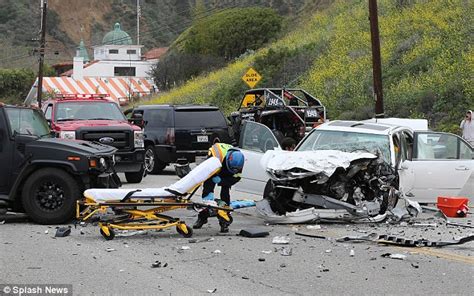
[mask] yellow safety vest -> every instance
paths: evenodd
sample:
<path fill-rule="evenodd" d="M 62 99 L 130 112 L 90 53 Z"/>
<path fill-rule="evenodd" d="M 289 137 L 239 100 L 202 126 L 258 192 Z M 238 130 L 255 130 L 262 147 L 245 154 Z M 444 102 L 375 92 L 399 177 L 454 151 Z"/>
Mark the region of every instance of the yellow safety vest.
<path fill-rule="evenodd" d="M 209 148 L 209 150 L 208 155 L 211 156 L 217 157 L 221 162 L 223 161 L 229 150 L 233 148 L 233 146 L 229 144 L 221 143 L 217 143 L 213 145 Z"/>

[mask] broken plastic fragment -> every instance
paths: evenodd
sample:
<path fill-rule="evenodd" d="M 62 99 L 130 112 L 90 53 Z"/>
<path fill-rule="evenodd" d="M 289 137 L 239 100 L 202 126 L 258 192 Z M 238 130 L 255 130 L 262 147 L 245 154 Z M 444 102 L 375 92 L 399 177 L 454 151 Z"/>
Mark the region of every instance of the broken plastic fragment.
<path fill-rule="evenodd" d="M 191 248 L 188 246 L 183 246 L 182 245 L 181 250 L 188 250 Z"/>
<path fill-rule="evenodd" d="M 283 247 L 281 250 L 280 254 L 283 256 L 291 256 L 292 254 L 292 248 L 287 248 Z"/>
<path fill-rule="evenodd" d="M 352 248 L 350 251 L 350 257 L 354 257 L 355 256 L 355 252 Z"/>
<path fill-rule="evenodd" d="M 387 258 L 387 257 L 391 259 L 401 260 L 405 260 L 407 256 L 402 254 L 396 254 L 398 253 L 393 254 L 389 253 L 385 253 L 380 256 L 382 257 Z"/>
<path fill-rule="evenodd" d="M 56 232 L 55 237 L 64 237 L 69 236 L 71 232 L 71 228 L 69 227 L 59 227 L 61 228 L 57 228 Z"/>
<path fill-rule="evenodd" d="M 277 236 L 273 238 L 272 243 L 275 244 L 289 244 L 290 240 L 290 238 L 288 237 L 281 236 Z"/>

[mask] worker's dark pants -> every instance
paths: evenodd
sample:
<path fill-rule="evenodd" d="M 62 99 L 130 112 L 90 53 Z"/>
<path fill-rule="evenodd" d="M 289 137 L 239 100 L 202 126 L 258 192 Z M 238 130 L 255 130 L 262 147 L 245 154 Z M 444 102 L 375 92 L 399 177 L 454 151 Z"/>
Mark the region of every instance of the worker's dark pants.
<path fill-rule="evenodd" d="M 222 174 L 216 174 L 221 178 L 221 182 L 217 185 L 221 186 L 221 190 L 220 197 L 227 205 L 230 205 L 230 192 L 231 186 L 232 186 L 238 182 L 241 179 L 236 177 Z M 203 191 L 202 196 L 204 197 L 208 195 L 210 193 L 214 192 L 215 186 L 216 185 L 212 180 L 212 178 L 210 178 L 204 182 L 203 187 Z"/>

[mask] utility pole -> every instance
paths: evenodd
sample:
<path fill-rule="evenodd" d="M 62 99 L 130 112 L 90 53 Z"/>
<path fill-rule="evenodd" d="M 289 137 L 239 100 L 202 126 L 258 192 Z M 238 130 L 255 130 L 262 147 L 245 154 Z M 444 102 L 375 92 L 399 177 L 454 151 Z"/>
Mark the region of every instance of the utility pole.
<path fill-rule="evenodd" d="M 382 83 L 381 57 L 380 50 L 380 45 L 379 32 L 378 21 L 377 0 L 369 0 L 369 15 L 371 35 L 372 51 L 373 73 L 373 81 L 375 101 L 375 118 L 384 118 L 383 90 Z"/>
<path fill-rule="evenodd" d="M 140 0 L 137 0 L 137 45 L 140 45 L 140 21 L 141 13 Z"/>
<path fill-rule="evenodd" d="M 39 60 L 38 83 L 37 88 L 37 97 L 38 107 L 41 108 L 42 100 L 42 93 L 43 71 L 44 62 L 45 48 L 45 43 L 46 27 L 47 5 L 47 0 L 41 0 L 41 15 L 42 13 L 41 22 L 41 28 L 40 47 L 39 51 L 40 55 Z"/>

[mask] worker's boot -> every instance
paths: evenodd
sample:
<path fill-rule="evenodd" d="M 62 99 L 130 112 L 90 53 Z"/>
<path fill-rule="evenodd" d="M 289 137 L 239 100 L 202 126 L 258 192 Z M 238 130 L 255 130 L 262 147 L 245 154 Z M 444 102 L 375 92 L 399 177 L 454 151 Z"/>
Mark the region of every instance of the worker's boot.
<path fill-rule="evenodd" d="M 198 229 L 202 228 L 202 226 L 208 222 L 209 213 L 207 209 L 205 209 L 199 212 L 197 221 L 193 224 L 193 229 Z"/>
<path fill-rule="evenodd" d="M 221 228 L 220 231 L 221 233 L 225 233 L 229 232 L 229 227 L 233 221 L 233 219 L 229 211 L 221 210 L 217 210 L 217 217 L 219 221 L 219 224 Z M 223 205 L 221 204 L 220 206 L 227 206 L 227 205 L 224 201 Z"/>

